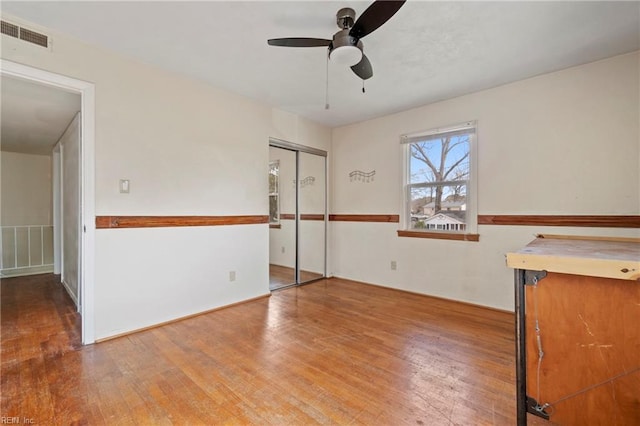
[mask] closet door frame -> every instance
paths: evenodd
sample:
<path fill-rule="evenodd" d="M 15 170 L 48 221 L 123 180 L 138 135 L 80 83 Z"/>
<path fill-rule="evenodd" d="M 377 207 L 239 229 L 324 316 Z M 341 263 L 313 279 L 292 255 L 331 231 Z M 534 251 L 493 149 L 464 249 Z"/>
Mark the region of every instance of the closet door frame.
<path fill-rule="evenodd" d="M 322 150 L 302 145 L 279 139 L 269 137 L 269 146 L 293 151 L 296 153 L 295 170 L 296 183 L 295 200 L 295 247 L 296 251 L 295 260 L 295 285 L 301 285 L 310 283 L 317 280 L 301 282 L 300 277 L 300 195 L 300 189 L 300 152 L 319 156 L 324 158 L 324 229 L 323 266 L 323 275 L 321 279 L 326 278 L 327 274 L 327 252 L 328 194 L 327 157 L 327 152 Z"/>

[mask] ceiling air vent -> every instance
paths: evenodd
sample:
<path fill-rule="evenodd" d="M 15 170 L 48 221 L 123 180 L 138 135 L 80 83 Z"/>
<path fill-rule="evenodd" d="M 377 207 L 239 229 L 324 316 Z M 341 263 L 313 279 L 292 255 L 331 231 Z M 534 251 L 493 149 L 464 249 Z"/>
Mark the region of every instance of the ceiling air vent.
<path fill-rule="evenodd" d="M 20 39 L 44 47 L 48 47 L 48 37 L 45 35 L 23 28 L 20 28 Z"/>
<path fill-rule="evenodd" d="M 47 48 L 49 47 L 49 41 L 48 36 L 11 23 L 5 21 L 1 21 L 1 33 L 34 44 Z"/>
<path fill-rule="evenodd" d="M 1 21 L 1 33 L 4 34 L 8 35 L 12 37 L 17 38 L 19 37 L 19 28 L 18 26 L 5 21 Z"/>

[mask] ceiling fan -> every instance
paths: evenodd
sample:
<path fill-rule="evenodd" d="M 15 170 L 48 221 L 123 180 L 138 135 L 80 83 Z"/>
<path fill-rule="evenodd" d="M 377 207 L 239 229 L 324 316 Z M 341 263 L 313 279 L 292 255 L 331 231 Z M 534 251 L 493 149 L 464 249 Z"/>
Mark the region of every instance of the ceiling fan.
<path fill-rule="evenodd" d="M 269 39 L 268 44 L 272 46 L 291 47 L 328 47 L 328 57 L 336 62 L 351 66 L 352 71 L 363 80 L 367 80 L 373 76 L 373 70 L 370 62 L 364 53 L 361 39 L 376 30 L 391 18 L 404 4 L 406 0 L 394 1 L 377 0 L 373 2 L 355 21 L 355 11 L 351 8 L 341 8 L 336 15 L 336 22 L 340 30 L 334 34 L 332 40 L 315 38 L 285 38 Z"/>

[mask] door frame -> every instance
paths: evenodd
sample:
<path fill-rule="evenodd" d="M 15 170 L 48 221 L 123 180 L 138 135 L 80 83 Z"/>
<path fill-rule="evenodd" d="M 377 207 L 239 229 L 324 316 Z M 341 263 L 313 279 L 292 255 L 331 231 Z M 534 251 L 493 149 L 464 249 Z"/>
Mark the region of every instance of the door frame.
<path fill-rule="evenodd" d="M 9 76 L 77 93 L 81 96 L 81 140 L 80 147 L 81 151 L 80 172 L 81 176 L 80 213 L 81 234 L 79 240 L 80 246 L 79 273 L 79 300 L 81 316 L 81 326 L 82 344 L 87 345 L 95 342 L 94 298 L 95 292 L 95 171 L 94 167 L 95 157 L 95 85 L 89 82 L 42 70 L 0 58 L 0 75 Z"/>
<path fill-rule="evenodd" d="M 61 280 L 64 281 L 64 271 L 62 267 L 64 263 L 64 250 L 62 236 L 64 232 L 62 228 L 63 224 L 62 200 L 64 195 L 62 168 L 63 160 L 63 148 L 59 142 L 54 146 L 52 154 L 52 164 L 53 216 L 53 226 L 54 266 L 53 264 L 54 274 L 61 274 Z"/>

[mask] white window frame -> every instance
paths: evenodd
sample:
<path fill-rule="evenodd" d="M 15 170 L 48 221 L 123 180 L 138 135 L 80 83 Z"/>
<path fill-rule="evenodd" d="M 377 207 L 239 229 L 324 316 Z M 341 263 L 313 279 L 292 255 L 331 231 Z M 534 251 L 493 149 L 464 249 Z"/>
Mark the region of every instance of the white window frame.
<path fill-rule="evenodd" d="M 268 192 L 269 199 L 271 199 L 271 197 L 275 197 L 277 201 L 276 200 L 277 208 L 277 216 L 276 221 L 271 221 L 271 212 L 269 212 L 269 225 L 280 225 L 280 201 L 279 190 L 280 186 L 279 165 L 279 160 L 269 161 L 269 174 L 271 172 L 273 165 L 277 165 L 276 184 L 276 192 Z M 269 210 L 272 205 L 269 200 Z"/>
<path fill-rule="evenodd" d="M 402 135 L 400 139 L 403 155 L 403 179 L 402 183 L 403 193 L 403 200 L 401 226 L 402 230 L 419 233 L 464 234 L 477 234 L 477 189 L 478 185 L 477 168 L 477 149 L 478 127 L 477 121 L 473 120 L 454 125 L 439 127 L 425 131 Z M 469 176 L 466 189 L 466 227 L 465 231 L 429 229 L 411 229 L 411 213 L 410 209 L 411 195 L 411 189 L 414 185 L 410 185 L 410 165 L 411 157 L 410 146 L 412 142 L 416 142 L 422 137 L 426 138 L 436 135 L 450 133 L 471 128 L 476 130 L 470 135 L 469 142 Z"/>

